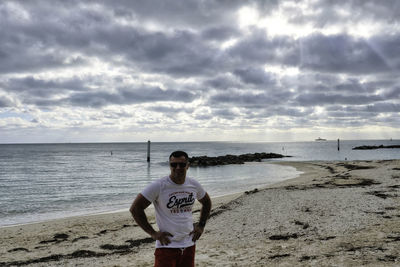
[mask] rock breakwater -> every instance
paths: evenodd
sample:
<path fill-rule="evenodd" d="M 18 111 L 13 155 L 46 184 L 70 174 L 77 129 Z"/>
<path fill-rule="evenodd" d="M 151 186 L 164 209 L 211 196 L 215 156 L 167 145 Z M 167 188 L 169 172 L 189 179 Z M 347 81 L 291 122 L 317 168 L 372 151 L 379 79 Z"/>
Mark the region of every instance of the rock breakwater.
<path fill-rule="evenodd" d="M 389 149 L 400 148 L 400 145 L 392 145 L 386 146 L 382 145 L 378 146 L 371 146 L 363 145 L 365 146 L 360 146 L 352 148 L 352 150 L 364 150 L 381 149 L 385 148 Z"/>
<path fill-rule="evenodd" d="M 291 157 L 289 156 L 285 156 L 280 154 L 272 153 L 268 153 L 262 152 L 264 153 L 251 153 L 239 155 L 227 155 L 223 156 L 211 157 L 205 156 L 193 157 L 189 159 L 190 165 L 196 167 L 202 167 L 222 165 L 235 164 L 243 164 L 246 162 L 260 162 L 264 159 L 271 159 L 276 158 Z"/>

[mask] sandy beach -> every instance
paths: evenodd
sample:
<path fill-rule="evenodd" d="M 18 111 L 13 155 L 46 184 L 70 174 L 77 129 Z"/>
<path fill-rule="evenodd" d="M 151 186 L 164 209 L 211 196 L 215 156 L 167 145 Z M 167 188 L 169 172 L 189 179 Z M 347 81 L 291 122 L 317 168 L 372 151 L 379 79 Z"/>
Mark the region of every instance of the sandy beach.
<path fill-rule="evenodd" d="M 197 244 L 196 266 L 400 266 L 400 160 L 380 161 L 310 162 L 289 162 L 273 163 L 292 166 L 303 173 L 300 177 L 267 187 L 224 197 L 213 198 L 213 209 L 204 234 Z M 154 242 L 136 225 L 128 211 L 122 212 L 69 218 L 33 224 L 0 228 L 0 266 L 153 266 Z M 154 224 L 154 215 L 151 209 L 147 213 Z M 194 212 L 196 217 L 199 213 L 198 205 Z"/>

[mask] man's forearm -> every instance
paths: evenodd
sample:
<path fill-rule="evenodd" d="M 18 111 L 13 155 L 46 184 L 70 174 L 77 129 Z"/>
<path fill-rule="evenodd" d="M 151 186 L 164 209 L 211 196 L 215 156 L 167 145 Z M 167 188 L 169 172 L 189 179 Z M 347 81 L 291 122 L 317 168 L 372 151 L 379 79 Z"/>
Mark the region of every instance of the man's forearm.
<path fill-rule="evenodd" d="M 211 201 L 207 195 L 207 198 L 204 202 L 203 200 L 202 207 L 200 213 L 200 217 L 199 222 L 205 224 L 210 215 L 211 207 L 212 206 Z"/>
<path fill-rule="evenodd" d="M 211 208 L 211 205 L 207 206 L 203 206 L 200 213 L 200 217 L 199 221 L 205 223 L 209 217 Z"/>
<path fill-rule="evenodd" d="M 201 236 L 204 230 L 205 225 L 208 218 L 209 218 L 211 207 L 211 201 L 207 193 L 206 195 L 203 199 L 199 200 L 202 205 L 202 207 L 200 213 L 200 219 L 199 223 L 196 224 L 193 231 L 189 234 L 193 235 L 192 240 L 194 242 L 196 242 Z"/>
<path fill-rule="evenodd" d="M 147 217 L 144 211 L 145 210 L 137 209 L 131 212 L 134 219 L 139 226 L 147 233 L 152 237 L 153 237 L 156 232 L 153 227 L 152 227 L 148 221 Z"/>

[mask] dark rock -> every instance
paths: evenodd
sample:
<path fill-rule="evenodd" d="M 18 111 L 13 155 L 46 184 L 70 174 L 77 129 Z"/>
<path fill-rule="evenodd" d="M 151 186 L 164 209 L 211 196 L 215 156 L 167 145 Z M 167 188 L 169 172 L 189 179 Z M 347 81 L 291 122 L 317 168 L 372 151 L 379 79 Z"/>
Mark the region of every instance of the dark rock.
<path fill-rule="evenodd" d="M 400 145 L 394 145 L 386 146 L 382 145 L 378 146 L 371 146 L 363 145 L 365 146 L 360 146 L 352 148 L 352 150 L 369 150 L 378 149 L 389 148 L 391 149 L 396 148 L 400 148 Z"/>
<path fill-rule="evenodd" d="M 284 156 L 280 154 L 272 153 L 266 153 L 261 153 L 248 154 L 236 155 L 229 155 L 214 157 L 203 156 L 195 157 L 191 157 L 189 160 L 191 166 L 196 167 L 202 167 L 222 165 L 235 164 L 243 164 L 246 162 L 260 162 L 264 159 L 281 158 L 290 156 Z"/>
<path fill-rule="evenodd" d="M 98 235 L 102 235 L 107 233 L 109 231 L 107 230 L 103 230 L 98 233 L 96 234 Z"/>
<path fill-rule="evenodd" d="M 312 260 L 317 258 L 317 256 L 309 256 L 305 255 L 307 256 L 302 256 L 299 261 L 302 262 L 300 261 L 305 261 Z"/>
<path fill-rule="evenodd" d="M 126 250 L 130 248 L 130 246 L 128 245 L 120 245 L 104 244 L 106 245 L 101 245 L 100 247 L 101 249 L 110 250 Z"/>
<path fill-rule="evenodd" d="M 332 166 L 330 166 L 324 167 L 330 171 L 330 173 L 334 174 L 335 172 L 334 168 L 330 167 Z"/>
<path fill-rule="evenodd" d="M 370 211 L 364 211 L 365 213 L 370 214 L 384 215 L 385 213 L 385 211 L 380 211 L 376 212 Z"/>
<path fill-rule="evenodd" d="M 354 182 L 350 183 L 343 183 L 345 184 L 338 183 L 334 180 L 326 182 L 325 184 L 328 185 L 332 185 L 338 187 L 344 188 L 345 187 L 359 187 L 370 186 L 380 184 L 380 182 L 377 182 L 371 179 L 355 179 Z M 341 176 L 340 178 L 342 178 Z"/>
<path fill-rule="evenodd" d="M 280 235 L 273 235 L 268 238 L 271 240 L 289 240 L 291 238 L 297 239 L 298 237 L 298 236 L 295 232 L 294 234 Z"/>
<path fill-rule="evenodd" d="M 53 239 L 49 240 L 45 240 L 38 243 L 40 244 L 55 243 L 59 243 L 67 240 L 69 236 L 68 234 L 63 233 L 59 233 L 54 235 Z"/>
<path fill-rule="evenodd" d="M 326 236 L 328 237 L 323 237 L 318 240 L 326 241 L 331 239 L 335 239 L 337 237 L 335 236 Z"/>
<path fill-rule="evenodd" d="M 297 225 L 300 225 L 304 228 L 302 229 L 306 229 L 309 228 L 309 224 L 307 223 L 302 222 L 297 220 L 296 220 L 293 222 Z"/>
<path fill-rule="evenodd" d="M 380 198 L 385 199 L 391 196 L 387 194 L 384 193 L 386 192 L 378 191 L 372 191 L 370 192 L 365 193 L 367 194 L 374 195 Z"/>
<path fill-rule="evenodd" d="M 260 191 L 256 188 L 253 190 L 249 191 L 245 191 L 246 196 L 247 195 L 252 194 L 259 192 Z"/>
<path fill-rule="evenodd" d="M 372 169 L 376 167 L 372 166 L 363 166 L 351 164 L 341 163 L 337 165 L 342 166 L 348 169 L 349 170 L 353 170 L 368 169 Z"/>
<path fill-rule="evenodd" d="M 302 212 L 311 212 L 311 209 L 308 207 L 303 206 L 301 209 Z"/>
<path fill-rule="evenodd" d="M 385 257 L 383 258 L 378 258 L 379 261 L 392 262 L 396 262 L 398 258 L 398 256 L 394 255 L 385 255 Z"/>
<path fill-rule="evenodd" d="M 387 238 L 391 240 L 391 242 L 400 242 L 400 236 L 388 236 Z"/>
<path fill-rule="evenodd" d="M 360 182 L 356 185 L 363 186 L 368 186 L 380 184 L 382 183 L 378 182 L 377 182 L 371 179 L 360 179 Z"/>
<path fill-rule="evenodd" d="M 278 258 L 287 257 L 291 256 L 291 254 L 276 254 L 278 255 L 274 255 L 267 258 L 272 259 Z"/>
<path fill-rule="evenodd" d="M 32 259 L 25 261 L 0 262 L 0 266 L 20 266 L 32 264 L 54 262 L 58 262 L 62 260 L 65 260 L 77 258 L 87 258 L 91 257 L 95 258 L 102 257 L 115 254 L 124 255 L 127 253 L 131 253 L 131 250 L 129 248 L 143 244 L 147 243 L 154 242 L 152 238 L 144 238 L 146 239 L 132 240 L 127 240 L 126 242 L 130 243 L 128 249 L 116 246 L 110 245 L 106 245 L 107 249 L 115 250 L 109 253 L 98 252 L 87 250 L 77 250 L 70 254 L 53 254 L 49 256 Z M 50 264 L 52 266 L 59 266 L 61 263 Z M 43 264 L 39 265 L 43 267 Z M 64 236 L 58 236 L 61 237 L 66 237 Z"/>
<path fill-rule="evenodd" d="M 85 250 L 78 250 L 69 255 L 70 258 L 82 258 L 91 257 L 95 257 L 99 255 L 103 255 L 104 254 L 93 252 L 95 251 Z"/>
<path fill-rule="evenodd" d="M 20 248 L 16 248 L 9 250 L 7 251 L 9 252 L 19 252 L 17 251 L 29 252 L 29 250 L 25 248 L 19 247 Z"/>
<path fill-rule="evenodd" d="M 64 239 L 62 240 L 68 239 L 69 235 L 64 233 L 59 233 L 54 235 L 54 239 Z"/>

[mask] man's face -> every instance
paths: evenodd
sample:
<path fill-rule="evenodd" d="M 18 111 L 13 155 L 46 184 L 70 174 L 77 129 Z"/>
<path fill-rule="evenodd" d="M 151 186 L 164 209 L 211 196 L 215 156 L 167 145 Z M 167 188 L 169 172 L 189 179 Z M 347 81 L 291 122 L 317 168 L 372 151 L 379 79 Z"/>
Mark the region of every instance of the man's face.
<path fill-rule="evenodd" d="M 185 181 L 186 175 L 187 169 L 188 171 L 189 166 L 188 162 L 184 156 L 178 157 L 177 158 L 172 156 L 170 159 L 170 167 L 171 173 L 170 177 L 174 182 L 178 184 L 183 184 Z"/>

